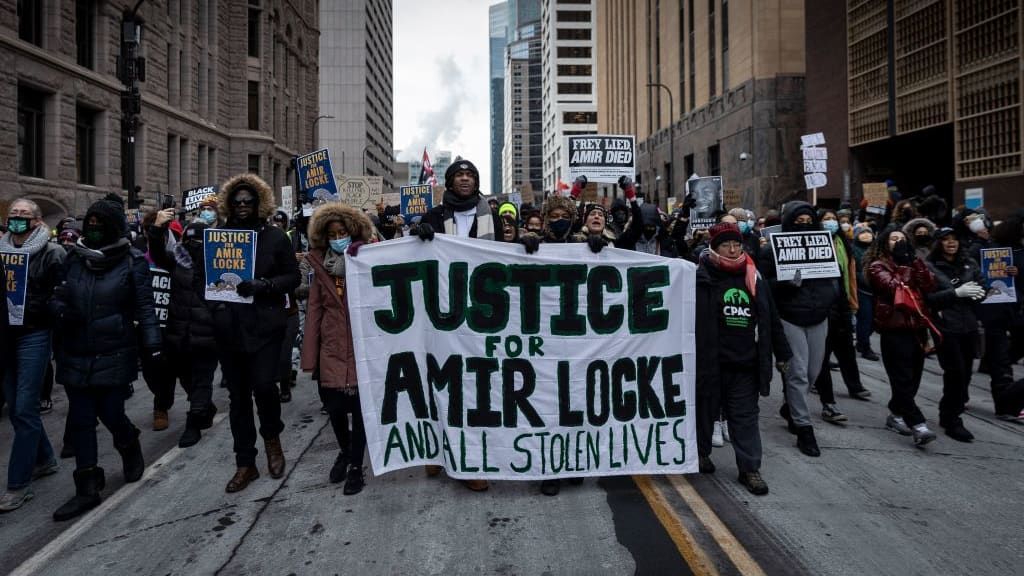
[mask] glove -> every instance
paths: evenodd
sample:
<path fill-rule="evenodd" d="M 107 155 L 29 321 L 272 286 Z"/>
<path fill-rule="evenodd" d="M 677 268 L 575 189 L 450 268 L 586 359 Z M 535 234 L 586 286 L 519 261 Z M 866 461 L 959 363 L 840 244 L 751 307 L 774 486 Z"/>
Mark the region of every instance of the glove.
<path fill-rule="evenodd" d="M 985 289 L 973 281 L 964 284 L 956 288 L 955 291 L 956 296 L 960 298 L 969 298 L 973 300 L 980 300 L 984 298 L 986 293 Z"/>
<path fill-rule="evenodd" d="M 607 245 L 607 241 L 600 235 L 594 234 L 590 234 L 587 239 L 587 243 L 591 251 L 596 254 L 601 252 L 602 249 Z"/>
<path fill-rule="evenodd" d="M 356 257 L 358 253 L 360 247 L 366 243 L 362 241 L 355 241 L 350 244 L 346 252 L 349 256 Z"/>
<path fill-rule="evenodd" d="M 525 234 L 521 237 L 520 242 L 524 247 L 527 254 L 532 254 L 538 251 L 541 240 L 536 234 Z"/>
<path fill-rule="evenodd" d="M 892 252 L 893 260 L 898 264 L 904 266 L 908 266 L 912 264 L 916 257 L 916 253 L 907 241 L 901 241 L 897 243 Z"/>
<path fill-rule="evenodd" d="M 636 192 L 634 183 L 628 176 L 621 176 L 618 181 L 618 185 L 624 192 L 625 198 L 630 202 L 636 198 Z"/>
<path fill-rule="evenodd" d="M 696 201 L 692 194 L 687 194 L 684 199 L 682 207 L 685 209 L 691 209 L 696 206 Z"/>
<path fill-rule="evenodd" d="M 423 241 L 429 241 L 433 240 L 434 236 L 434 231 L 431 225 L 425 222 L 421 222 L 416 228 L 415 234 Z"/>
<path fill-rule="evenodd" d="M 792 285 L 798 288 L 802 285 L 802 277 L 801 270 L 797 269 L 794 276 L 790 281 Z"/>
<path fill-rule="evenodd" d="M 587 186 L 588 180 L 585 176 L 581 175 L 575 180 L 570 192 L 571 196 L 573 200 L 579 200 L 585 187 Z"/>
<path fill-rule="evenodd" d="M 244 281 L 237 286 L 236 291 L 238 295 L 247 298 L 253 296 L 265 294 L 270 292 L 271 286 L 270 282 L 265 279 L 257 279 L 249 281 Z"/>
<path fill-rule="evenodd" d="M 774 364 L 776 368 L 783 377 L 788 371 L 788 362 L 784 361 L 779 361 Z"/>

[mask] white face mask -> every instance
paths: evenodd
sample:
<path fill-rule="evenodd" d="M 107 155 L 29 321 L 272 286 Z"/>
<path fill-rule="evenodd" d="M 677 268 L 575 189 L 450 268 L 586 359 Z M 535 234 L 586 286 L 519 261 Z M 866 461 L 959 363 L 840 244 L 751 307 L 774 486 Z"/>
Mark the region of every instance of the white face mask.
<path fill-rule="evenodd" d="M 986 228 L 984 220 L 980 218 L 971 221 L 969 225 L 970 232 L 977 234 Z"/>
<path fill-rule="evenodd" d="M 852 225 L 850 223 L 846 222 L 842 222 L 840 225 L 841 229 L 845 232 L 847 232 L 851 230 L 852 229 Z"/>

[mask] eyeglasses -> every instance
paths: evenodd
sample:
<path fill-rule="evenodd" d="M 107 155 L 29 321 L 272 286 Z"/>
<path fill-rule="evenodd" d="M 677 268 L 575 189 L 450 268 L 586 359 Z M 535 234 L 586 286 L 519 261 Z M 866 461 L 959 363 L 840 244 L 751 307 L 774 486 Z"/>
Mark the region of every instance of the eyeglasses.
<path fill-rule="evenodd" d="M 256 204 L 256 198 L 247 198 L 245 199 L 235 198 L 231 200 L 231 206 L 250 206 Z"/>

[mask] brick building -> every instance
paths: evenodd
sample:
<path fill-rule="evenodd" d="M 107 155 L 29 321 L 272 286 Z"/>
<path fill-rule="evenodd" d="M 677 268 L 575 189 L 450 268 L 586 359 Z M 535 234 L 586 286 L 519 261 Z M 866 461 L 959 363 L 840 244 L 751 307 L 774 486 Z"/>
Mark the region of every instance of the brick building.
<path fill-rule="evenodd" d="M 316 0 L 150 0 L 142 2 L 138 14 L 142 22 L 139 55 L 145 59 L 145 80 L 139 83 L 142 98 L 134 168 L 144 209 L 156 206 L 165 192 L 179 197 L 183 189 L 221 181 L 244 170 L 259 173 L 277 189 L 290 182 L 292 156 L 309 148 L 318 111 L 318 21 Z M 124 193 L 126 168 L 121 117 L 121 83 L 117 77 L 123 15 L 137 0 L 0 0 L 0 113 L 0 200 L 3 204 L 23 195 L 38 201 L 48 223 L 68 214 L 81 217 L 90 203 L 110 191 Z"/>

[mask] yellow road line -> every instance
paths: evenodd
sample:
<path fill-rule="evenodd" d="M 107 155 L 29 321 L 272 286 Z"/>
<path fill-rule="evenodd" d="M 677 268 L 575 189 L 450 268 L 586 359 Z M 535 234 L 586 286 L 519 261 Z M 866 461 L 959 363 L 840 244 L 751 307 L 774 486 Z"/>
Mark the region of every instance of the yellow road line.
<path fill-rule="evenodd" d="M 695 576 L 718 576 L 718 571 L 702 549 L 697 544 L 676 513 L 668 503 L 663 495 L 654 485 L 649 476 L 637 476 L 631 477 L 649 504 L 652 510 L 675 544 L 677 548 Z"/>
<path fill-rule="evenodd" d="M 747 576 L 766 576 L 763 570 L 688 481 L 684 476 L 678 475 L 666 476 L 675 489 L 701 521 L 715 540 L 741 573 Z"/>

